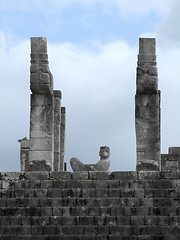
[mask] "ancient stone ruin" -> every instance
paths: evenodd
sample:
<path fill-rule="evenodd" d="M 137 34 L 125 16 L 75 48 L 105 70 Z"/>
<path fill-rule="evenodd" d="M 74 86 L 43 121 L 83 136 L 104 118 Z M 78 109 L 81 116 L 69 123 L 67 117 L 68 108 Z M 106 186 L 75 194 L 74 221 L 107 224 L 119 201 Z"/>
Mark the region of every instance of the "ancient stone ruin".
<path fill-rule="evenodd" d="M 71 166 L 74 172 L 75 171 L 108 171 L 110 164 L 109 155 L 110 157 L 110 148 L 107 146 L 104 146 L 100 147 L 99 156 L 100 154 L 100 160 L 95 164 L 83 164 L 79 159 L 75 158 L 71 158 L 70 161 Z"/>
<path fill-rule="evenodd" d="M 123 171 L 108 172 L 110 149 L 106 146 L 100 147 L 100 160 L 95 164 L 84 164 L 76 158 L 71 159 L 71 164 L 74 172 L 67 172 L 64 164 L 65 144 L 65 108 L 61 107 L 61 92 L 53 89 L 53 78 L 48 66 L 47 45 L 45 38 L 31 38 L 31 92 L 30 137 L 19 140 L 21 144 L 20 154 L 21 164 L 21 172 L 0 172 L 0 239 L 5 240 L 114 240 L 180 240 L 180 147 L 169 147 L 169 154 L 161 154 L 160 149 L 160 92 L 158 88 L 158 79 L 156 61 L 156 46 L 154 38 L 140 38 L 137 72 L 137 84 L 135 102 L 135 116 L 137 160 L 136 171 L 122 172 Z"/>
<path fill-rule="evenodd" d="M 31 102 L 30 125 L 30 139 L 24 138 L 20 140 L 21 144 L 21 151 L 20 155 L 21 163 L 21 171 L 64 171 L 65 169 L 64 159 L 65 151 L 65 108 L 61 106 L 61 92 L 57 90 L 53 90 L 53 77 L 49 69 L 48 63 L 47 46 L 47 42 L 45 38 L 38 37 L 32 37 L 31 40 L 31 59 L 30 76 Z"/>

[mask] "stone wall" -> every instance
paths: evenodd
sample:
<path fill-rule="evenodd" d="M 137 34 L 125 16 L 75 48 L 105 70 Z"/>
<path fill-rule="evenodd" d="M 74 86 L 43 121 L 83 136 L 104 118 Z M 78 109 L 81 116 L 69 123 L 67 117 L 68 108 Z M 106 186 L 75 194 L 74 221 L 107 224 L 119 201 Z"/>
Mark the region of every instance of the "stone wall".
<path fill-rule="evenodd" d="M 180 239 L 180 208 L 179 204 L 180 194 L 180 171 L 165 171 L 145 172 L 140 172 L 39 172 L 5 173 L 0 173 L 0 239 L 17 240 L 28 240 L 32 239 L 43 240 L 72 240 L 76 239 L 83 240 L 144 240 L 176 240 Z"/>

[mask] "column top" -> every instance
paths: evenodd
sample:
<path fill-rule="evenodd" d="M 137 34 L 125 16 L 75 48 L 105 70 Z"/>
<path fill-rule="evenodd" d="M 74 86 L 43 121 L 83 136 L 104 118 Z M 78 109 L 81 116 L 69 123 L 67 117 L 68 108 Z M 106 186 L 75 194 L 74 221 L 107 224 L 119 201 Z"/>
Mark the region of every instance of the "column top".
<path fill-rule="evenodd" d="M 44 37 L 31 37 L 31 54 L 47 54 L 47 39 Z"/>
<path fill-rule="evenodd" d="M 139 38 L 139 54 L 142 55 L 156 55 L 156 39 L 154 38 Z"/>

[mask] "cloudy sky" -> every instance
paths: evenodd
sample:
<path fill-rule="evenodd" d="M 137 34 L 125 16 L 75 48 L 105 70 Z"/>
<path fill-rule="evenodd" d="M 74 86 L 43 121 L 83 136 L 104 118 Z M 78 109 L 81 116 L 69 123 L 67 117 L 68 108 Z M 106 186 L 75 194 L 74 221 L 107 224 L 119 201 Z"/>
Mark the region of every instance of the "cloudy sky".
<path fill-rule="evenodd" d="M 98 153 L 100 146 L 107 145 L 111 148 L 111 171 L 130 170 L 135 170 L 136 160 L 135 139 L 134 99 L 136 88 L 136 65 L 138 50 L 138 37 L 157 37 L 157 55 L 159 78 L 159 88 L 162 92 L 161 106 L 162 110 L 162 124 L 161 133 L 162 153 L 166 153 L 169 146 L 180 146 L 180 113 L 179 109 L 180 95 L 180 29 L 180 0 L 153 0 L 149 1 L 139 0 L 33 0 L 0 0 L 0 112 L 0 171 L 19 171 L 19 147 L 18 139 L 29 136 L 30 104 L 29 74 L 30 58 L 30 37 L 46 37 L 48 41 L 48 52 L 51 72 L 54 76 L 54 89 L 61 90 L 63 94 L 62 105 L 67 108 L 66 137 L 66 161 L 70 172 L 69 159 L 76 156 L 85 163 L 96 163 L 99 159 Z"/>

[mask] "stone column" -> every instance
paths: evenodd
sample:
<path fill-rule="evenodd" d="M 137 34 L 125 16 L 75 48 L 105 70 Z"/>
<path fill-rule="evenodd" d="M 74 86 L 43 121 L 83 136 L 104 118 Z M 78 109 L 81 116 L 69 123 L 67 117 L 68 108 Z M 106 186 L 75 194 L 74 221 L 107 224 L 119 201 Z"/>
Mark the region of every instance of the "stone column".
<path fill-rule="evenodd" d="M 38 37 L 32 37 L 31 40 L 31 64 L 30 73 L 31 71 L 30 80 L 31 85 L 30 87 L 32 92 L 31 99 L 30 127 L 30 140 L 29 163 L 29 171 L 53 170 L 54 158 L 54 106 L 53 83 L 53 78 L 48 66 L 47 43 L 46 38 Z"/>
<path fill-rule="evenodd" d="M 65 156 L 65 129 L 66 115 L 66 111 L 65 107 L 61 107 L 61 131 L 60 140 L 61 138 L 60 145 L 60 160 L 59 171 L 65 171 L 66 169 L 64 160 Z"/>
<path fill-rule="evenodd" d="M 61 127 L 61 92 L 59 91 L 54 91 L 54 171 L 59 171 L 60 161 L 60 135 Z"/>
<path fill-rule="evenodd" d="M 20 142 L 21 146 L 20 144 L 20 160 L 21 172 L 24 172 L 28 170 L 29 156 L 29 147 L 30 143 L 29 139 L 27 139 L 26 137 L 17 141 Z"/>
<path fill-rule="evenodd" d="M 160 170 L 160 91 L 158 91 L 158 79 L 156 63 L 156 44 L 154 38 L 139 38 L 139 50 L 137 72 L 136 92 L 135 103 L 135 115 L 136 137 L 137 161 L 137 171 L 142 170 Z"/>

